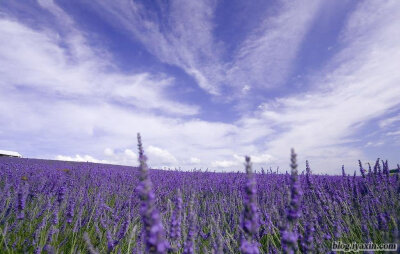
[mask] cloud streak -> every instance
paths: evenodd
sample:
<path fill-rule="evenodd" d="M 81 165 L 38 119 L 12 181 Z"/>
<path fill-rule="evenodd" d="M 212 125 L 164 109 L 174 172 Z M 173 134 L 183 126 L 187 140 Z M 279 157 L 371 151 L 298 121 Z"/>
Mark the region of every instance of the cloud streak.
<path fill-rule="evenodd" d="M 181 68 L 188 74 L 195 78 L 199 86 L 212 94 L 219 94 L 218 80 L 222 79 L 218 62 L 219 50 L 216 41 L 212 34 L 213 29 L 213 25 L 212 21 L 216 4 L 215 1 L 183 1 L 175 0 L 168 3 L 161 3 L 157 6 L 160 13 L 148 9 L 140 3 L 125 0 L 113 1 L 115 2 L 93 1 L 91 2 L 93 8 L 110 20 L 110 23 L 115 25 L 120 29 L 120 25 L 132 35 L 135 40 L 139 40 L 152 54 L 159 58 L 162 62 L 175 65 Z"/>
<path fill-rule="evenodd" d="M 97 98 L 103 101 L 115 102 L 124 105 L 131 106 L 145 110 L 160 110 L 166 113 L 181 115 L 194 115 L 198 113 L 198 107 L 180 103 L 167 99 L 164 91 L 173 84 L 173 78 L 156 76 L 148 73 L 130 74 L 124 74 L 112 70 L 112 60 L 101 54 L 97 54 L 99 50 L 92 50 L 81 36 L 72 35 L 81 39 L 72 39 L 73 43 L 69 43 L 68 35 L 66 41 L 50 30 L 37 31 L 10 19 L 1 18 L 0 23 L 0 32 L 4 35 L 0 40 L 2 47 L 0 51 L 0 58 L 2 62 L 0 69 L 2 88 L 6 90 L 19 90 L 40 93 L 44 95 L 62 97 L 66 99 L 77 99 L 91 101 Z M 69 47 L 65 48 L 61 46 L 62 39 Z"/>
<path fill-rule="evenodd" d="M 275 9 L 276 13 L 266 12 L 266 17 L 260 25 L 252 31 L 245 41 L 237 43 L 238 45 L 233 52 L 226 52 L 223 46 L 230 42 L 217 41 L 214 29 L 215 10 L 218 4 L 213 1 L 197 1 L 193 2 L 173 0 L 169 4 L 163 3 L 158 5 L 158 12 L 148 9 L 138 2 L 122 0 L 110 3 L 102 1 L 93 1 L 92 6 L 100 13 L 109 19 L 111 24 L 118 26 L 122 24 L 122 28 L 130 32 L 134 40 L 139 40 L 149 51 L 163 62 L 178 66 L 195 79 L 200 87 L 213 95 L 221 95 L 220 99 L 227 96 L 221 91 L 224 89 L 237 89 L 236 93 L 228 95 L 234 98 L 240 97 L 252 87 L 268 89 L 284 84 L 290 73 L 299 48 L 318 10 L 320 0 L 291 2 L 281 1 Z M 226 57 L 227 53 L 233 55 Z"/>
<path fill-rule="evenodd" d="M 282 1 L 276 10 L 276 14 L 272 16 L 268 16 L 250 35 L 240 46 L 228 71 L 228 79 L 230 83 L 239 88 L 249 85 L 253 87 L 270 88 L 274 88 L 285 83 L 293 67 L 299 49 L 315 17 L 321 2 L 316 0 L 310 1 Z"/>

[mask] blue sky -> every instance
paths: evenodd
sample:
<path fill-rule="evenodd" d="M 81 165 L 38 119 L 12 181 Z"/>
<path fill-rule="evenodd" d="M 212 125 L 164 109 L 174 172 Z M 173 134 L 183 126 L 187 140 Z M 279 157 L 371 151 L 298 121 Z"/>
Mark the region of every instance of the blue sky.
<path fill-rule="evenodd" d="M 6 1 L 0 3 L 0 149 L 17 151 L 28 157 L 73 160 L 86 160 L 137 165 L 136 132 L 142 134 L 150 165 L 154 167 L 208 168 L 212 170 L 238 170 L 243 168 L 243 155 L 250 155 L 256 168 L 280 167 L 282 171 L 288 168 L 290 147 L 294 147 L 299 155 L 300 170 L 304 170 L 306 158 L 316 173 L 339 173 L 342 164 L 351 172 L 357 168 L 357 159 L 372 163 L 377 157 L 388 159 L 393 168 L 399 162 L 400 118 L 400 1 L 326 1 L 318 0 L 296 1 L 96 1 Z"/>

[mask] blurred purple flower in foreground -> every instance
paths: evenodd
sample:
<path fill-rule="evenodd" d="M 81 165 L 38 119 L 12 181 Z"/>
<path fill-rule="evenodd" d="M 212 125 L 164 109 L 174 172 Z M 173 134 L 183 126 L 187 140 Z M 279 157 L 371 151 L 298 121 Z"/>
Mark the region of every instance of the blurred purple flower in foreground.
<path fill-rule="evenodd" d="M 257 196 L 256 182 L 254 178 L 251 166 L 250 157 L 246 156 L 245 159 L 246 162 L 245 165 L 247 177 L 247 182 L 245 188 L 244 207 L 242 221 L 242 228 L 244 232 L 244 236 L 241 241 L 240 248 L 241 252 L 247 254 L 259 254 L 259 243 L 255 240 L 255 236 L 258 234 L 259 224 L 259 219 L 257 205 Z"/>
<path fill-rule="evenodd" d="M 282 249 L 283 253 L 296 253 L 298 246 L 297 247 L 298 235 L 296 229 L 297 220 L 300 216 L 301 212 L 301 197 L 302 193 L 299 181 L 298 182 L 296 155 L 293 148 L 291 151 L 291 164 L 290 193 L 290 202 L 289 207 L 287 210 L 287 224 L 282 227 L 281 232 L 281 241 Z"/>
<path fill-rule="evenodd" d="M 143 224 L 143 230 L 145 239 L 146 247 L 146 251 L 149 253 L 165 253 L 169 250 L 169 245 L 167 241 L 166 241 L 164 229 L 161 220 L 160 215 L 155 205 L 155 195 L 152 188 L 152 184 L 148 172 L 148 167 L 146 162 L 147 158 L 145 157 L 142 145 L 141 138 L 140 134 L 137 135 L 138 143 L 139 156 L 140 168 L 140 183 L 137 188 L 141 201 L 140 212 Z"/>

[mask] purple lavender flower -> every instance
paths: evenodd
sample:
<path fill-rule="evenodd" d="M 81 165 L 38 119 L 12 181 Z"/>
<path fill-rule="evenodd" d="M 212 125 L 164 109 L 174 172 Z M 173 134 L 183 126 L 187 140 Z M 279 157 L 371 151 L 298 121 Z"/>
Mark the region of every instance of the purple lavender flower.
<path fill-rule="evenodd" d="M 369 233 L 369 231 L 366 220 L 363 224 L 362 222 L 362 228 L 361 226 L 363 239 L 365 242 L 369 242 L 370 240 Z"/>
<path fill-rule="evenodd" d="M 246 156 L 245 159 L 245 167 L 247 176 L 247 180 L 245 190 L 244 203 L 243 201 L 244 208 L 242 216 L 242 228 L 244 235 L 241 240 L 240 249 L 242 253 L 251 254 L 255 254 L 259 253 L 258 246 L 259 248 L 259 243 L 254 239 L 258 235 L 259 223 L 259 217 L 257 203 L 257 196 L 256 183 L 253 175 L 251 162 L 250 161 L 250 157 Z"/>
<path fill-rule="evenodd" d="M 307 184 L 311 190 L 312 189 L 313 189 L 312 183 L 311 180 L 311 171 L 308 160 L 306 160 L 306 178 Z"/>
<path fill-rule="evenodd" d="M 213 243 L 213 252 L 214 254 L 218 254 L 223 253 L 224 247 L 223 237 L 222 237 L 219 225 L 220 219 L 219 215 L 216 222 L 212 216 L 211 220 L 212 226 L 210 230 L 211 235 L 213 235 L 214 232 Z"/>
<path fill-rule="evenodd" d="M 371 165 L 368 161 L 368 175 L 371 176 L 372 174 L 372 170 Z"/>
<path fill-rule="evenodd" d="M 53 224 L 50 228 L 50 230 L 48 234 L 46 243 L 43 249 L 49 253 L 55 253 L 54 250 L 54 249 L 51 245 L 51 243 L 53 239 L 54 234 L 58 231 L 57 230 L 54 226 Z"/>
<path fill-rule="evenodd" d="M 25 218 L 25 213 L 24 211 L 26 203 L 26 189 L 25 185 L 19 189 L 18 194 L 18 201 L 17 205 L 18 213 L 18 217 L 17 215 L 18 220 L 21 220 Z"/>
<path fill-rule="evenodd" d="M 47 254 L 54 254 L 55 252 L 54 248 L 50 245 L 45 245 L 43 249 Z"/>
<path fill-rule="evenodd" d="M 292 148 L 291 161 L 291 184 L 290 188 L 291 196 L 291 200 L 289 209 L 287 215 L 289 222 L 295 223 L 298 218 L 299 218 L 301 214 L 301 210 L 300 208 L 302 192 L 298 178 L 297 172 L 296 155 L 293 149 Z"/>
<path fill-rule="evenodd" d="M 311 174 L 311 170 L 309 165 L 309 161 L 307 159 L 306 162 L 306 174 L 309 174 L 307 175 Z"/>
<path fill-rule="evenodd" d="M 313 237 L 315 230 L 312 221 L 307 221 L 304 234 L 304 237 L 302 237 L 301 242 L 301 249 L 303 253 L 312 253 L 314 249 L 313 243 L 314 241 Z"/>
<path fill-rule="evenodd" d="M 56 204 L 54 207 L 53 205 L 53 218 L 52 223 L 56 225 L 58 224 L 59 220 L 59 208 Z"/>
<path fill-rule="evenodd" d="M 176 251 L 178 249 L 182 246 L 180 246 L 181 228 L 181 221 L 182 201 L 182 197 L 180 189 L 178 189 L 175 200 L 175 208 L 171 217 L 170 235 L 169 235 L 171 240 L 171 244 Z"/>
<path fill-rule="evenodd" d="M 44 218 L 42 218 L 39 224 L 38 224 L 34 233 L 33 239 L 32 241 L 32 245 L 36 245 L 39 241 L 39 237 L 41 233 L 41 232 L 45 226 L 46 224 L 46 222 Z"/>
<path fill-rule="evenodd" d="M 380 158 L 378 158 L 377 161 L 377 168 L 378 174 L 381 178 L 382 175 L 382 172 L 381 167 L 379 162 L 380 160 Z"/>
<path fill-rule="evenodd" d="M 164 230 L 159 213 L 155 205 L 155 195 L 152 188 L 152 184 L 149 177 L 148 173 L 148 169 L 146 161 L 147 160 L 143 150 L 140 133 L 139 132 L 137 136 L 138 142 L 139 158 L 140 166 L 140 183 L 137 188 L 141 201 L 140 213 L 142 218 L 143 226 L 143 231 L 145 239 L 146 245 L 146 251 L 150 253 L 166 253 L 169 248 L 169 245 L 165 238 Z"/>
<path fill-rule="evenodd" d="M 193 196 L 191 196 L 190 201 L 189 207 L 188 222 L 188 231 L 186 239 L 184 246 L 183 254 L 193 254 L 194 252 L 194 246 L 195 226 L 196 228 L 195 221 L 194 206 L 193 201 L 194 203 Z"/>
<path fill-rule="evenodd" d="M 51 205 L 51 202 L 49 198 L 46 203 L 36 217 L 36 219 L 40 218 L 45 212 L 47 212 Z"/>
<path fill-rule="evenodd" d="M 390 171 L 387 159 L 384 163 L 384 161 L 382 161 L 383 165 L 383 174 L 387 176 L 389 176 L 389 171 Z"/>
<path fill-rule="evenodd" d="M 110 252 L 114 249 L 115 245 L 115 242 L 112 236 L 110 231 L 107 229 L 106 233 L 107 243 L 107 252 L 110 253 L 112 253 Z"/>
<path fill-rule="evenodd" d="M 377 175 L 378 173 L 378 167 L 380 171 L 380 164 L 379 163 L 380 159 L 379 157 L 376 161 L 375 165 L 374 166 L 374 175 Z"/>
<path fill-rule="evenodd" d="M 57 200 L 60 205 L 64 199 L 65 195 L 65 182 L 64 182 L 59 189 L 58 192 Z"/>
<path fill-rule="evenodd" d="M 82 217 L 83 211 L 82 207 L 81 207 L 78 214 L 77 218 L 74 224 L 73 231 L 75 233 L 77 233 L 82 226 Z"/>
<path fill-rule="evenodd" d="M 129 215 L 128 218 L 126 218 L 122 224 L 117 236 L 118 241 L 119 243 L 121 239 L 125 237 L 130 221 Z"/>
<path fill-rule="evenodd" d="M 67 222 L 69 224 L 71 224 L 73 219 L 74 213 L 74 207 L 75 205 L 73 201 L 71 200 L 70 199 L 69 204 L 67 208 L 67 214 L 66 212 Z"/>
<path fill-rule="evenodd" d="M 281 244 L 283 253 L 296 253 L 298 248 L 297 244 L 298 236 L 297 232 L 295 231 L 297 220 L 301 214 L 301 207 L 300 209 L 301 202 L 301 198 L 302 192 L 299 183 L 297 174 L 297 170 L 296 155 L 293 148 L 291 151 L 291 171 L 290 186 L 290 190 L 291 196 L 290 194 L 291 202 L 290 200 L 289 208 L 286 213 L 287 217 L 287 224 L 282 226 L 281 231 Z"/>
<path fill-rule="evenodd" d="M 384 231 L 386 231 L 388 227 L 387 226 L 387 221 L 386 217 L 384 213 L 379 213 L 377 216 L 378 226 L 379 230 Z"/>
<path fill-rule="evenodd" d="M 367 177 L 366 176 L 365 174 L 366 170 L 363 168 L 361 160 L 357 161 L 359 162 L 360 172 L 363 178 Z"/>

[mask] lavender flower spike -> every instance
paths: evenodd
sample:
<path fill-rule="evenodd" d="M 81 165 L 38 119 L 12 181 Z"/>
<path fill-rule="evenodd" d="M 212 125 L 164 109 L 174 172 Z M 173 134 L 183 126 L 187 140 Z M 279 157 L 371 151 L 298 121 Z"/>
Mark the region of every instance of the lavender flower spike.
<path fill-rule="evenodd" d="M 175 250 L 176 250 L 180 248 L 181 227 L 181 221 L 182 201 L 182 197 L 180 189 L 179 188 L 176 195 L 175 204 L 175 208 L 173 213 L 171 217 L 170 236 L 171 242 L 171 246 L 172 244 Z"/>
<path fill-rule="evenodd" d="M 289 212 L 287 215 L 288 220 L 294 224 L 296 221 L 300 216 L 300 201 L 302 193 L 298 179 L 298 174 L 297 170 L 296 157 L 297 156 L 294 151 L 294 149 L 292 149 L 291 154 L 291 200 L 290 205 Z"/>
<path fill-rule="evenodd" d="M 246 163 L 245 164 L 247 179 L 245 190 L 244 208 L 242 218 L 242 228 L 244 232 L 244 236 L 241 241 L 240 247 L 241 253 L 248 254 L 259 254 L 259 248 L 258 250 L 259 243 L 253 238 L 258 234 L 259 224 L 259 219 L 257 207 L 257 200 L 256 193 L 257 195 L 256 184 L 252 170 L 252 166 L 250 161 L 250 157 L 246 156 L 245 159 Z"/>
<path fill-rule="evenodd" d="M 184 246 L 183 254 L 191 254 L 195 253 L 194 249 L 195 233 L 195 220 L 194 207 L 194 203 L 193 194 L 190 199 L 189 209 L 188 220 L 188 232 Z"/>
<path fill-rule="evenodd" d="M 138 142 L 139 155 L 140 169 L 140 183 L 137 188 L 141 201 L 140 213 L 142 218 L 143 228 L 143 232 L 146 245 L 146 253 L 165 253 L 169 250 L 169 245 L 165 238 L 165 234 L 164 230 L 159 213 L 155 205 L 155 195 L 152 188 L 152 184 L 149 177 L 148 173 L 148 169 L 142 145 L 141 138 L 139 132 L 137 136 Z"/>
<path fill-rule="evenodd" d="M 297 220 L 300 216 L 301 210 L 300 208 L 302 191 L 301 190 L 298 179 L 297 170 L 296 155 L 293 148 L 291 151 L 291 179 L 290 186 L 291 200 L 289 205 L 289 209 L 287 211 L 287 223 L 281 230 L 281 244 L 283 253 L 296 253 L 298 248 L 297 244 L 298 236 L 295 229 L 296 227 Z"/>
<path fill-rule="evenodd" d="M 361 160 L 357 161 L 359 162 L 360 172 L 363 178 L 367 177 L 365 175 L 366 170 L 363 168 Z"/>
<path fill-rule="evenodd" d="M 25 217 L 24 208 L 25 210 L 26 200 L 26 192 L 27 186 L 26 188 L 25 185 L 22 187 L 20 187 L 20 188 L 17 195 L 18 197 L 17 207 L 18 211 L 18 217 L 17 215 L 18 220 L 23 220 Z"/>

